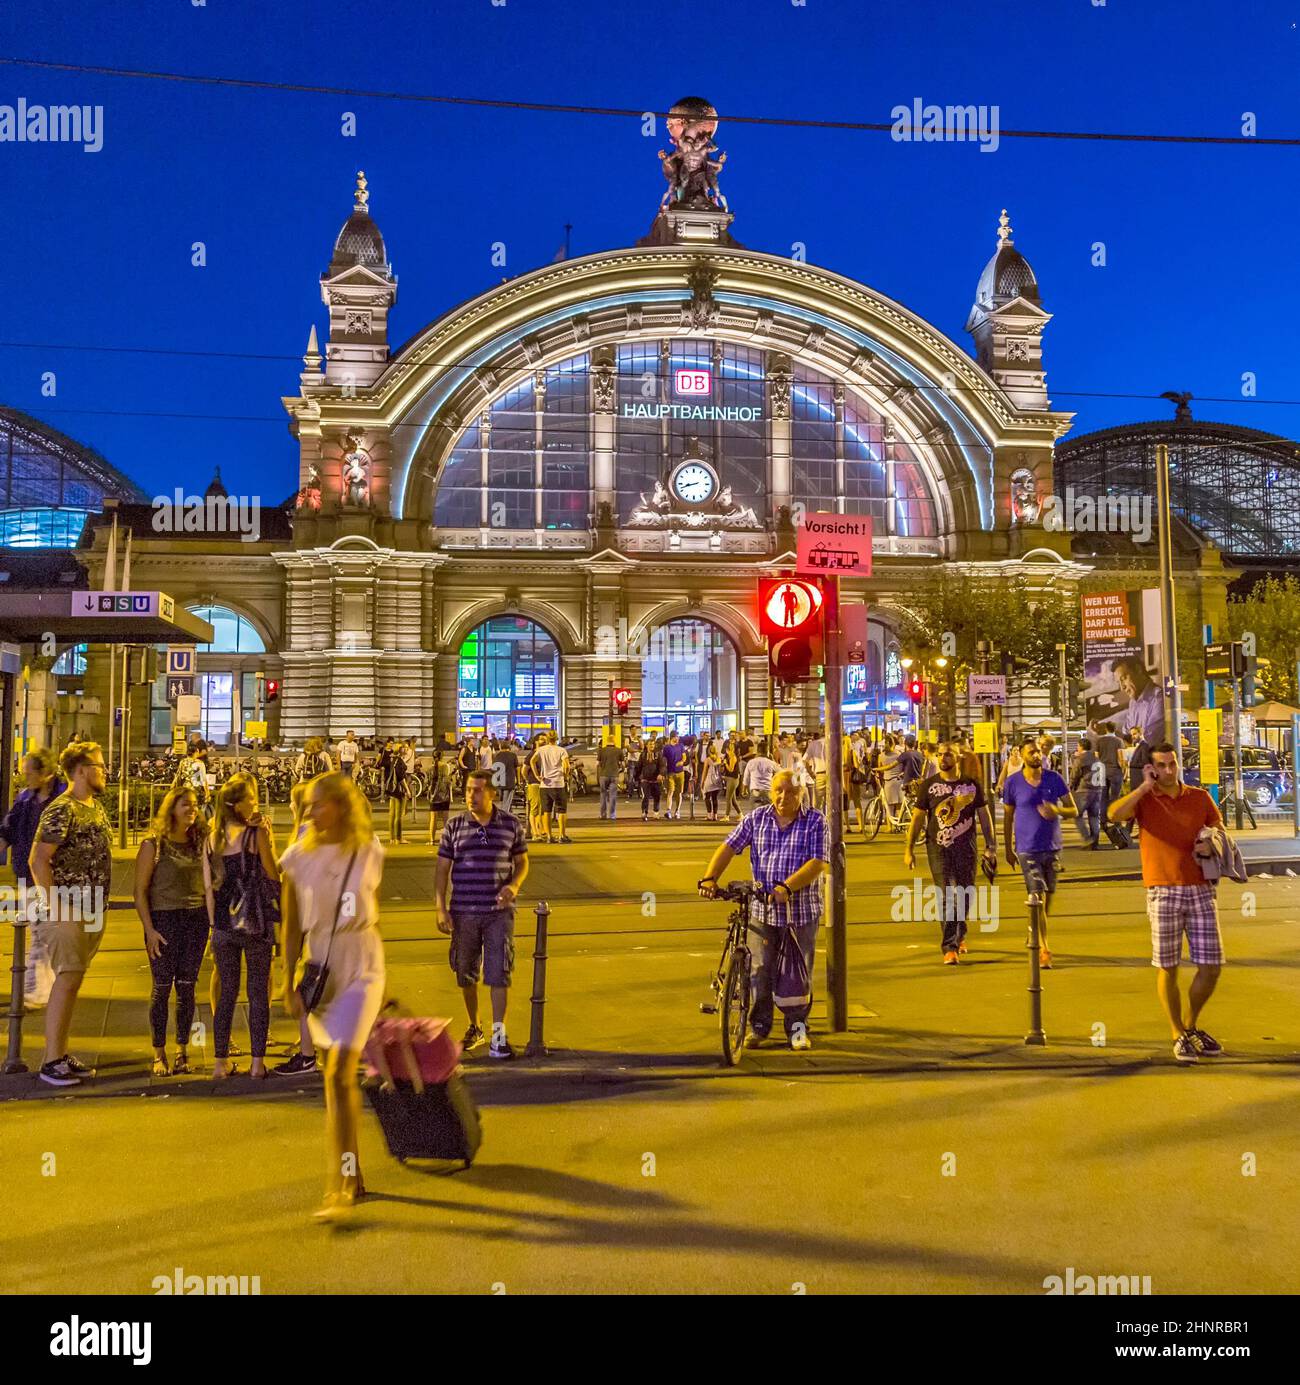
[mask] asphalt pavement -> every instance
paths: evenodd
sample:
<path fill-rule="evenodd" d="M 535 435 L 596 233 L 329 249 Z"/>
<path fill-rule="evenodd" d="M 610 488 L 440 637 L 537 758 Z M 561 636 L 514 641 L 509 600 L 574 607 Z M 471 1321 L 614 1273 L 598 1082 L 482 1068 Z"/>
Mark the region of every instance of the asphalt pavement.
<path fill-rule="evenodd" d="M 1050 932 L 1056 966 L 1044 976 L 1045 1048 L 1024 1045 L 1028 1011 L 1023 889 L 1004 867 L 998 896 L 961 966 L 941 966 L 936 922 L 905 917 L 918 898 L 897 839 L 849 844 L 849 1031 L 831 1035 L 819 996 L 808 1055 L 769 1042 L 731 1070 L 720 1065 L 717 1020 L 698 1011 L 721 944 L 726 906 L 697 899 L 693 887 L 725 825 L 591 821 L 580 803 L 570 846 L 537 844 L 525 898 L 551 904 L 545 1058 L 492 1064 L 480 1049 L 465 1066 L 484 1115 L 485 1145 L 471 1170 L 396 1164 L 367 1111 L 361 1160 L 375 1192 L 350 1230 L 329 1232 L 308 1223 L 324 1170 L 319 1080 L 210 1083 L 210 1049 L 194 1077 L 148 1078 L 147 967 L 131 911 L 115 908 L 76 1016 L 72 1048 L 98 1072 L 82 1089 L 58 1093 L 27 1075 L 0 1078 L 0 1181 L 9 1204 L 0 1232 L 0 1290 L 148 1293 L 162 1274 L 258 1275 L 261 1293 L 355 1290 L 490 1292 L 806 1292 L 1041 1293 L 1052 1274 L 1151 1275 L 1153 1293 L 1292 1292 L 1300 1262 L 1293 1230 L 1300 1207 L 1293 1129 L 1300 1042 L 1295 1019 L 1300 981 L 1300 880 L 1281 875 L 1220 888 L 1228 967 L 1203 1019 L 1227 1054 L 1189 1069 L 1175 1065 L 1155 992 L 1140 884 L 1090 877 L 1122 866 L 1071 846 Z M 411 1012 L 463 1016 L 428 902 L 432 865 L 426 839 L 389 852 L 383 924 L 391 992 Z M 521 909 L 509 1031 L 521 1051 L 528 1033 L 532 919 Z M 273 1058 L 289 1051 L 294 1025 L 273 1010 Z M 26 1056 L 36 1061 L 39 1018 L 31 1019 Z M 248 1045 L 241 1006 L 235 1041 Z"/>

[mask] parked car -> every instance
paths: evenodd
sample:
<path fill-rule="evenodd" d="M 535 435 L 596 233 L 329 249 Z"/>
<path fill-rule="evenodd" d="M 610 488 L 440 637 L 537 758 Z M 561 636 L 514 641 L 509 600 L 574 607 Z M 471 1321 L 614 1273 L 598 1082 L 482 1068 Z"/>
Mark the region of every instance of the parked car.
<path fill-rule="evenodd" d="M 1292 775 L 1276 752 L 1264 747 L 1242 746 L 1242 778 L 1245 797 L 1254 806 L 1268 808 L 1288 797 L 1293 790 Z M 1232 783 L 1235 768 L 1234 746 L 1220 746 L 1220 782 L 1227 785 Z M 1189 784 L 1200 785 L 1199 751 L 1192 751 L 1185 754 L 1184 781 Z"/>

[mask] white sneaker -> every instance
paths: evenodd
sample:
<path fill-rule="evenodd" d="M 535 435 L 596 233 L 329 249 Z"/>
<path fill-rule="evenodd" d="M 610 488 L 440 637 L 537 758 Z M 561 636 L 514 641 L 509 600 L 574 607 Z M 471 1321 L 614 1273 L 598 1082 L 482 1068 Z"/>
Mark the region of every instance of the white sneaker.
<path fill-rule="evenodd" d="M 494 1022 L 489 1047 L 489 1058 L 503 1060 L 513 1059 L 515 1055 L 512 1047 L 508 1041 L 504 1024 Z"/>
<path fill-rule="evenodd" d="M 811 1041 L 806 1026 L 803 1022 L 797 1022 L 793 1025 L 790 1040 L 790 1047 L 792 1051 L 803 1051 L 811 1049 Z"/>

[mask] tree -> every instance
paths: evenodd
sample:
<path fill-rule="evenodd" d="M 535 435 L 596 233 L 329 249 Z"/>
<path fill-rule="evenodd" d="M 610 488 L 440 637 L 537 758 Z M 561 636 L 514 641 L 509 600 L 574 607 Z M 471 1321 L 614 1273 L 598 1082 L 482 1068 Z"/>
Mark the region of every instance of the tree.
<path fill-rule="evenodd" d="M 1296 660 L 1300 637 L 1300 579 L 1290 573 L 1284 577 L 1270 575 L 1255 586 L 1241 599 L 1228 598 L 1228 621 L 1230 638 L 1237 641 L 1250 632 L 1255 636 L 1257 656 L 1270 661 L 1266 676 L 1260 676 L 1261 687 L 1271 699 L 1297 706 Z"/>

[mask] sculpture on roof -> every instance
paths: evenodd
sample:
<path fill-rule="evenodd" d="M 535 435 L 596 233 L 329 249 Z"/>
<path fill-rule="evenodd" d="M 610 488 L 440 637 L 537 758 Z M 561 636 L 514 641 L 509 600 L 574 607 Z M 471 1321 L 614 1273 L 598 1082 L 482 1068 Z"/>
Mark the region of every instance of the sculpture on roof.
<path fill-rule="evenodd" d="M 677 102 L 668 114 L 666 126 L 675 151 L 670 154 L 659 151 L 662 169 L 668 184 L 660 209 L 707 210 L 728 210 L 726 201 L 719 189 L 717 176 L 726 160 L 725 152 L 715 161 L 709 157 L 719 152 L 713 140 L 718 121 L 718 112 L 703 98 L 691 97 Z"/>

